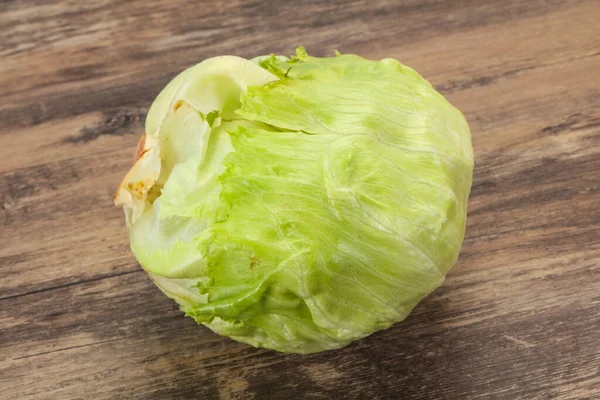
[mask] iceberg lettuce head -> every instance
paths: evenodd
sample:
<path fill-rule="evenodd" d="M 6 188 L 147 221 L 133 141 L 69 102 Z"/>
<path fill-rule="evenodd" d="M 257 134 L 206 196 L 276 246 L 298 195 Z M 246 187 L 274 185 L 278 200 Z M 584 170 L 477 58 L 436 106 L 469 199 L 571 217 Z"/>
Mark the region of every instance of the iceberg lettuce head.
<path fill-rule="evenodd" d="M 133 254 L 158 287 L 179 304 L 184 313 L 217 333 L 251 345 L 286 352 L 308 353 L 338 348 L 404 319 L 417 303 L 442 283 L 447 272 L 455 264 L 464 237 L 467 203 L 472 181 L 473 155 L 469 128 L 462 114 L 415 71 L 390 58 L 372 62 L 352 54 L 317 59 L 300 48 L 292 58 L 269 56 L 248 60 L 230 55 L 208 59 L 182 72 L 167 85 L 152 104 L 134 164 L 115 194 L 115 203 L 124 207 Z"/>

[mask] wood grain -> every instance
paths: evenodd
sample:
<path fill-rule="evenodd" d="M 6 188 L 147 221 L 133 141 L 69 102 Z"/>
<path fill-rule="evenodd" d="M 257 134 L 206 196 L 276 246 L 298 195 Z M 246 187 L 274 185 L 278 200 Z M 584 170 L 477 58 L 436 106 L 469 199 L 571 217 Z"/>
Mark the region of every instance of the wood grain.
<path fill-rule="evenodd" d="M 10 0 L 0 3 L 0 356 L 0 399 L 160 399 L 183 398 L 231 399 L 348 398 L 399 399 L 600 399 L 600 66 L 600 7 L 597 1 L 370 0 L 314 2 L 246 1 L 211 2 Z M 288 54 L 302 44 L 313 54 L 356 53 L 371 58 L 394 57 L 415 68 L 465 113 L 473 132 L 476 166 L 465 244 L 460 259 L 443 286 L 419 305 L 406 321 L 341 350 L 308 356 L 286 355 L 251 348 L 216 335 L 181 315 L 173 303 L 155 288 L 130 254 L 122 213 L 112 206 L 112 193 L 129 166 L 149 103 L 178 71 L 205 58 L 228 53 L 248 57 L 271 52 Z"/>

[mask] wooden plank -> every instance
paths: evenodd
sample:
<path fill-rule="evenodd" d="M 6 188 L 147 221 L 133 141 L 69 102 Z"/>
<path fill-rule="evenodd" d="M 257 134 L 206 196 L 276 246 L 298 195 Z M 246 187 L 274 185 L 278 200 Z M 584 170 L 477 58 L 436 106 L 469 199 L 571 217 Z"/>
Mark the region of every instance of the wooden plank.
<path fill-rule="evenodd" d="M 3 57 L 3 80 L 11 85 L 3 89 L 5 106 L 0 108 L 0 117 L 6 125 L 38 123 L 49 119 L 114 107 L 137 106 L 147 104 L 175 73 L 207 57 L 231 53 L 247 57 L 274 52 L 286 54 L 300 44 L 305 44 L 317 55 L 333 54 L 334 49 L 351 52 L 359 45 L 372 48 L 379 43 L 407 44 L 442 35 L 447 36 L 461 31 L 566 9 L 573 1 L 510 1 L 482 4 L 466 1 L 463 8 L 450 1 L 353 1 L 343 7 L 334 4 L 288 7 L 279 2 L 228 2 L 217 7 L 199 7 L 193 2 L 169 3 L 137 0 L 124 3 L 105 1 L 89 6 L 47 6 L 40 10 L 26 7 L 26 1 L 14 10 L 9 9 L 3 16 L 9 29 L 0 32 L 0 43 L 5 43 L 0 53 Z M 127 23 L 118 23 L 114 16 L 128 17 Z M 42 11 L 43 17 L 30 15 Z"/>
<path fill-rule="evenodd" d="M 600 9 L 596 1 L 447 1 L 439 0 L 319 2 L 236 1 L 221 3 L 101 0 L 92 2 L 28 0 L 3 2 L 0 9 L 0 273 L 0 399 L 216 398 L 225 399 L 350 398 L 403 399 L 528 398 L 592 399 L 600 396 L 600 164 Z M 180 70 L 206 57 L 230 53 L 248 57 L 269 52 L 288 53 L 300 43 L 317 55 L 333 54 L 334 48 L 371 58 L 394 57 L 418 70 L 461 109 L 471 124 L 477 159 L 465 244 L 459 261 L 442 287 L 420 304 L 406 321 L 341 350 L 307 356 L 283 355 L 242 345 L 216 335 L 181 315 L 173 303 L 154 287 L 129 252 L 122 212 L 111 205 L 113 189 L 129 166 L 148 105 L 163 85 Z"/>
<path fill-rule="evenodd" d="M 326 399 L 336 394 L 354 397 L 358 394 L 382 398 L 394 394 L 408 398 L 453 398 L 488 393 L 497 398 L 516 398 L 528 393 L 552 393 L 553 397 L 578 398 L 598 384 L 597 367 L 600 355 L 591 351 L 600 339 L 598 331 L 588 320 L 597 317 L 598 297 L 591 303 L 585 286 L 581 286 L 583 274 L 569 274 L 560 278 L 561 285 L 582 288 L 568 298 L 537 296 L 542 290 L 528 291 L 531 285 L 551 286 L 559 281 L 542 277 L 525 280 L 514 290 L 491 289 L 489 280 L 470 281 L 471 289 L 466 292 L 452 274 L 444 287 L 425 301 L 405 322 L 340 351 L 307 356 L 281 355 L 271 351 L 253 349 L 218 336 L 182 317 L 169 300 L 160 295 L 142 272 L 54 290 L 32 302 L 25 296 L 7 300 L 2 312 L 3 343 L 10 343 L 9 354 L 19 354 L 1 371 L 5 386 L 16 399 L 31 396 L 46 398 L 89 396 L 96 398 L 112 398 L 125 394 L 155 398 L 163 396 L 214 396 L 242 388 L 247 398 L 283 398 L 293 393 L 318 393 Z M 8 309 L 21 310 L 22 316 L 6 316 Z M 514 293 L 526 293 L 525 298 L 514 298 Z M 142 311 L 133 304 L 144 304 Z M 119 317 L 107 320 L 107 314 Z M 39 342 L 46 344 L 42 352 Z M 525 307 L 517 302 L 526 300 Z"/>

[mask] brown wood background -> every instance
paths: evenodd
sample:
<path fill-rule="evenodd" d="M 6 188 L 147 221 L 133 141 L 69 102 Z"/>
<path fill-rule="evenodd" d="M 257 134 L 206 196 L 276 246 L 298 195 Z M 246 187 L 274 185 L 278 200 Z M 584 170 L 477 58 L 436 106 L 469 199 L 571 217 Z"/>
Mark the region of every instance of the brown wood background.
<path fill-rule="evenodd" d="M 600 2 L 559 0 L 467 0 L 245 1 L 1 0 L 0 7 L 0 399 L 8 399 L 498 399 L 599 399 L 600 389 Z M 122 211 L 112 206 L 112 193 L 129 166 L 146 111 L 156 94 L 177 72 L 205 58 L 229 53 L 247 57 L 273 52 L 288 54 L 301 44 L 315 55 L 331 55 L 335 49 L 371 58 L 394 57 L 415 68 L 465 113 L 472 129 L 476 164 L 467 235 L 460 259 L 443 286 L 423 302 L 406 321 L 339 351 L 305 356 L 279 354 L 242 345 L 216 335 L 186 318 L 150 281 L 131 256 Z"/>

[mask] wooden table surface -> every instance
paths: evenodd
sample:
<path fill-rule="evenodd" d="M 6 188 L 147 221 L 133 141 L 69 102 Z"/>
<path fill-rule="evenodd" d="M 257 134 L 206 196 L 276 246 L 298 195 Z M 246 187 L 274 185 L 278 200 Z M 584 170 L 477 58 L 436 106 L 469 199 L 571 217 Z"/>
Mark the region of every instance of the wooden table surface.
<path fill-rule="evenodd" d="M 225 2 L 97 0 L 91 1 L 3 0 L 0 7 L 0 399 L 476 399 L 599 399 L 600 387 L 600 1 L 534 0 L 527 1 L 431 0 L 284 1 L 230 0 Z M 150 103 L 164 85 L 179 71 L 208 57 L 230 53 L 246 57 L 269 53 L 291 54 L 297 45 L 304 45 L 313 55 L 332 55 L 335 49 L 374 59 L 393 57 L 417 70 L 465 113 L 472 129 L 476 161 L 466 238 L 460 259 L 443 286 L 421 303 L 405 321 L 341 350 L 307 356 L 285 355 L 240 344 L 216 335 L 187 318 L 150 281 L 131 255 L 122 211 L 112 206 L 112 194 L 128 167 Z"/>

